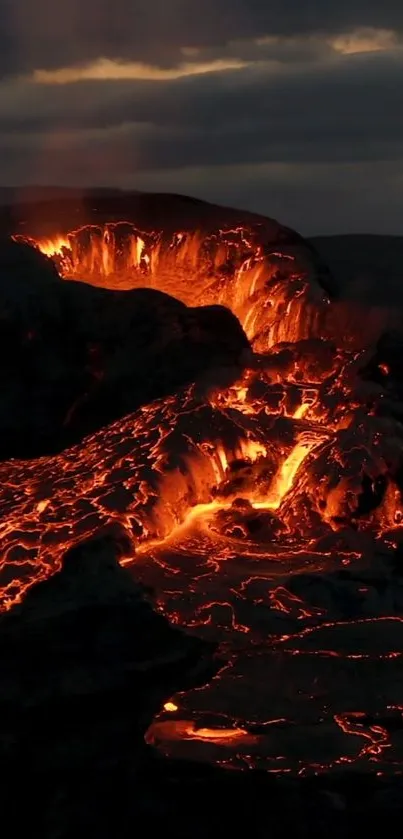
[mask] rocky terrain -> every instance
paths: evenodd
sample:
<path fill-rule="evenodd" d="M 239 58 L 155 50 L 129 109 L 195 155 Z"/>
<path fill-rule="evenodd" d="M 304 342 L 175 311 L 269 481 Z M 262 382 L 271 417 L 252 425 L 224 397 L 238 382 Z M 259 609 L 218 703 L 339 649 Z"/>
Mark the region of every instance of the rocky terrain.
<path fill-rule="evenodd" d="M 0 617 L 0 751 L 2 812 L 16 835 L 27 831 L 41 839 L 72 839 L 77 835 L 123 839 L 140 827 L 183 839 L 211 836 L 283 836 L 288 830 L 308 837 L 346 837 L 372 829 L 403 810 L 402 767 L 401 627 L 403 616 L 399 491 L 403 483 L 400 427 L 403 421 L 402 334 L 387 328 L 363 357 L 320 340 L 299 340 L 253 357 L 246 333 L 233 313 L 222 306 L 191 306 L 151 287 L 121 291 L 62 281 L 53 262 L 33 247 L 10 239 L 8 232 L 50 233 L 58 226 L 140 215 L 142 224 L 196 225 L 208 232 L 246 215 L 176 196 L 102 195 L 73 196 L 60 207 L 59 199 L 4 208 L 0 221 L 0 291 L 2 400 L 0 410 L 2 597 L 4 611 Z M 251 224 L 260 225 L 273 254 L 280 245 L 288 256 L 301 255 L 309 280 L 331 295 L 338 290 L 315 250 L 289 229 L 246 213 Z M 294 496 L 272 492 L 272 478 L 283 474 L 286 454 L 301 454 L 300 436 L 320 452 L 316 472 L 310 459 Z M 255 478 L 272 505 L 239 498 L 227 506 L 221 502 L 235 490 L 246 497 Z M 163 520 L 166 506 L 169 528 L 150 532 L 151 510 Z M 326 497 L 316 513 L 311 513 L 325 486 Z M 227 432 L 232 460 L 222 446 Z M 24 599 L 13 582 L 23 580 Z M 263 288 L 270 309 L 269 279 Z"/>
<path fill-rule="evenodd" d="M 190 838 L 221 835 L 223 830 L 234 836 L 283 836 L 285 830 L 297 830 L 300 836 L 352 836 L 369 829 L 374 819 L 397 817 L 402 809 L 401 781 L 341 772 L 329 778 L 274 778 L 263 772 L 239 773 L 194 763 L 164 759 L 143 741 L 152 718 L 173 693 L 211 680 L 225 662 L 217 658 L 215 646 L 171 627 L 163 617 L 151 609 L 150 596 L 119 564 L 127 550 L 125 535 L 113 530 L 76 547 L 65 556 L 61 572 L 32 588 L 22 605 L 0 619 L 0 763 L 3 777 L 1 795 L 4 817 L 10 820 L 17 835 L 27 827 L 32 837 L 71 839 L 83 830 L 102 839 L 130 837 L 139 822 L 170 837 Z"/>

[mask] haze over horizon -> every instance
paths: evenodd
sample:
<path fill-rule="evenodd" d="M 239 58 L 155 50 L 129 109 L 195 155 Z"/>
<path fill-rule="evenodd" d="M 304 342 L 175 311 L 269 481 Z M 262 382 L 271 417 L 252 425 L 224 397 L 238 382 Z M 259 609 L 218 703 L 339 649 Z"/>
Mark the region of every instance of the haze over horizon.
<path fill-rule="evenodd" d="M 403 95 L 400 81 L 403 73 L 403 7 L 397 0 L 340 2 L 317 0 L 221 0 L 196 3 L 191 0 L 150 0 L 146 3 L 115 0 L 60 1 L 56 6 L 48 0 L 0 0 L 2 27 L 0 35 L 0 182 L 1 186 L 53 185 L 85 187 L 98 186 L 180 193 L 269 215 L 307 235 L 346 233 L 403 234 Z"/>

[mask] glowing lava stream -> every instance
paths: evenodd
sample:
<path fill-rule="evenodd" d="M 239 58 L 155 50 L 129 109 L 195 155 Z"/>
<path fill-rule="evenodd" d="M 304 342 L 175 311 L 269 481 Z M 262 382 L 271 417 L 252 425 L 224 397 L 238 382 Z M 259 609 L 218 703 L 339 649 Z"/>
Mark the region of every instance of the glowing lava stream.
<path fill-rule="evenodd" d="M 295 446 L 289 455 L 281 465 L 273 479 L 272 486 L 269 492 L 268 498 L 261 502 L 256 502 L 253 506 L 258 509 L 278 510 L 286 495 L 292 487 L 298 471 L 302 463 L 315 447 L 321 443 L 323 439 L 314 441 L 309 439 L 305 440 L 301 434 L 301 439 Z"/>
<path fill-rule="evenodd" d="M 324 441 L 326 434 L 313 440 L 301 434 L 300 439 L 295 445 L 290 453 L 279 467 L 273 478 L 271 486 L 267 495 L 264 499 L 253 498 L 253 494 L 247 494 L 247 498 L 252 508 L 258 510 L 277 511 L 292 488 L 301 465 L 312 451 Z M 181 538 L 187 533 L 199 522 L 209 520 L 217 511 L 230 509 L 234 500 L 234 496 L 216 499 L 209 502 L 196 504 L 189 509 L 182 520 L 163 538 L 148 540 L 138 546 L 136 553 L 147 553 L 154 548 L 174 542 Z M 263 447 L 252 442 L 243 446 L 244 454 L 252 463 L 265 455 Z M 222 447 L 218 447 L 217 452 L 224 474 L 230 465 Z"/>
<path fill-rule="evenodd" d="M 157 721 L 150 729 L 146 736 L 146 742 L 152 744 L 158 744 L 160 731 L 165 738 L 168 732 L 171 740 L 175 739 L 186 740 L 196 740 L 210 742 L 214 742 L 220 745 L 230 745 L 235 741 L 241 741 L 247 744 L 254 744 L 258 739 L 242 728 L 216 728 L 216 729 L 204 727 L 198 729 L 193 721 L 180 721 L 165 722 L 161 725 Z"/>

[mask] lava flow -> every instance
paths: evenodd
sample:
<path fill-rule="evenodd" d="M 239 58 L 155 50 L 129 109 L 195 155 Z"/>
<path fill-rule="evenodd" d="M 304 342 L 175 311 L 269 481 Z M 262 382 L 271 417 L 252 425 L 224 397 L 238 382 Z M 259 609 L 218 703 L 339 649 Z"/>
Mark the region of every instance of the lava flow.
<path fill-rule="evenodd" d="M 135 572 L 156 587 L 160 606 L 173 620 L 225 642 L 229 665 L 209 686 L 168 703 L 149 737 L 167 751 L 188 755 L 197 741 L 201 756 L 233 766 L 261 766 L 272 771 L 313 771 L 384 758 L 391 740 L 388 708 L 401 703 L 394 653 L 401 654 L 392 632 L 401 632 L 403 596 L 392 592 L 386 557 L 399 539 L 402 514 L 403 423 L 383 410 L 387 388 L 360 378 L 365 355 L 354 347 L 354 336 L 337 332 L 326 293 L 301 267 L 296 256 L 265 249 L 250 229 L 219 230 L 215 235 L 144 233 L 127 221 L 103 226 L 93 225 L 31 243 L 53 259 L 63 278 L 119 289 L 149 286 L 161 290 L 190 305 L 223 304 L 232 310 L 244 328 L 252 348 L 237 381 L 221 387 L 197 383 L 140 408 L 56 456 L 0 463 L 0 528 L 2 603 L 8 609 L 34 581 L 52 573 L 67 547 L 115 521 L 132 540 Z M 362 689 L 355 684 L 351 661 L 361 662 Z M 382 696 L 374 684 L 384 678 Z M 382 579 L 382 598 L 377 589 L 377 575 Z M 383 640 L 376 639 L 382 618 Z"/>

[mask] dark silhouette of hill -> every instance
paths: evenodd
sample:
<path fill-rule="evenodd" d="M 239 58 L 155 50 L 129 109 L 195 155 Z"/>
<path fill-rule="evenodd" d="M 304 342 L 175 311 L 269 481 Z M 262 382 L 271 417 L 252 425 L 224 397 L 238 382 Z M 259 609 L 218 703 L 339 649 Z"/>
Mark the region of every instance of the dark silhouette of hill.
<path fill-rule="evenodd" d="M 403 236 L 369 235 L 350 235 L 319 236 L 311 238 L 311 242 L 329 268 L 337 284 L 343 295 L 361 302 L 377 305 L 398 306 L 403 308 Z"/>
<path fill-rule="evenodd" d="M 212 231 L 218 225 L 231 225 L 258 226 L 262 228 L 266 242 L 273 242 L 277 245 L 302 243 L 314 254 L 314 247 L 296 231 L 266 216 L 260 214 L 207 202 L 197 198 L 180 194 L 115 190 L 111 189 L 76 189 L 29 187 L 3 195 L 0 187 L 0 229 L 4 235 L 27 231 L 32 236 L 44 236 L 71 229 L 79 225 L 128 220 L 136 223 L 140 229 L 150 230 L 162 228 L 169 231 L 188 230 Z"/>

